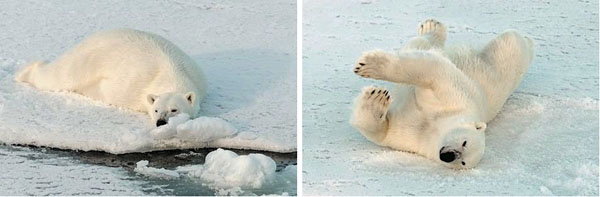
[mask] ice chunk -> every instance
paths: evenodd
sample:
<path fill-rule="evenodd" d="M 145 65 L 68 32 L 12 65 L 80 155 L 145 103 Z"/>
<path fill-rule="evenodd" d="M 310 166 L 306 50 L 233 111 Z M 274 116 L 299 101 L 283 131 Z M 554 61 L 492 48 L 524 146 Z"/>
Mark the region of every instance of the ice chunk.
<path fill-rule="evenodd" d="M 200 143 L 209 142 L 218 139 L 228 137 L 234 135 L 237 131 L 232 125 L 222 119 L 215 117 L 200 117 L 190 120 L 190 116 L 188 114 L 182 113 L 168 119 L 168 123 L 150 131 L 152 138 L 156 140 L 166 140 L 175 138 L 189 142 L 202 142 Z"/>
<path fill-rule="evenodd" d="M 179 178 L 179 173 L 175 171 L 169 170 L 162 168 L 159 169 L 146 166 L 150 163 L 146 160 L 142 160 L 136 163 L 137 165 L 135 169 L 134 170 L 135 172 L 143 175 L 151 177 L 155 177 L 165 179 L 174 179 Z"/>
<path fill-rule="evenodd" d="M 188 176 L 192 177 L 199 178 L 203 181 L 208 182 L 211 187 L 220 188 L 234 188 L 238 187 L 243 188 L 260 188 L 274 179 L 276 167 L 276 163 L 269 157 L 262 154 L 237 155 L 237 154 L 231 151 L 221 149 L 217 149 L 207 155 L 204 166 L 186 166 L 178 168 L 178 171 L 187 173 Z"/>
<path fill-rule="evenodd" d="M 207 142 L 222 138 L 231 136 L 237 132 L 237 131 L 232 125 L 225 121 L 219 118 L 215 117 L 200 117 L 195 119 L 191 120 L 177 126 L 177 138 L 188 141 L 201 142 Z"/>

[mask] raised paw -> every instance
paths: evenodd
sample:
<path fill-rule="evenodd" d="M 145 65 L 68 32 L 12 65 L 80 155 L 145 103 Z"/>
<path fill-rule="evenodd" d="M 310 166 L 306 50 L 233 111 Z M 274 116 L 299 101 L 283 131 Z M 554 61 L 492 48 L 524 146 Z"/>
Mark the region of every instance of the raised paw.
<path fill-rule="evenodd" d="M 385 120 L 387 113 L 389 105 L 392 101 L 391 94 L 389 91 L 384 88 L 377 87 L 371 86 L 363 88 L 362 94 L 359 96 L 358 105 L 363 111 L 373 116 L 373 118 L 380 120 Z"/>
<path fill-rule="evenodd" d="M 432 19 L 427 19 L 429 20 L 426 20 L 419 25 L 418 31 L 418 35 L 436 34 L 437 35 L 445 35 L 446 33 L 446 28 L 444 24 L 436 20 Z"/>
<path fill-rule="evenodd" d="M 432 19 L 428 19 L 421 23 L 418 28 L 417 32 L 419 36 L 431 36 L 435 44 L 442 44 L 445 42 L 446 38 L 446 28 L 444 24 L 436 20 Z"/>
<path fill-rule="evenodd" d="M 385 72 L 385 68 L 391 63 L 392 59 L 391 54 L 378 50 L 373 50 L 375 51 L 364 52 L 359 59 L 353 70 L 357 75 L 367 78 L 379 79 L 383 79 Z"/>

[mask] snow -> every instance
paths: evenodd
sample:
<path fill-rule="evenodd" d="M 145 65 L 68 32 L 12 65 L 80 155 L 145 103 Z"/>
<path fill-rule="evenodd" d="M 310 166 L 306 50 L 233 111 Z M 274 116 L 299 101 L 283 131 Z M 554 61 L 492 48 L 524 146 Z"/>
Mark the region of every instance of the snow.
<path fill-rule="evenodd" d="M 261 150 L 279 152 L 296 152 L 296 42 L 295 3 L 287 1 L 266 2 L 191 2 L 185 1 L 163 2 L 130 1 L 122 2 L 95 2 L 91 1 L 55 2 L 16 1 L 3 3 L 1 10 L 4 20 L 0 24 L 3 30 L 0 35 L 0 142 L 8 144 L 22 144 L 88 151 L 99 150 L 116 154 L 162 150 L 213 147 Z M 69 92 L 52 92 L 40 91 L 25 84 L 13 82 L 14 73 L 26 63 L 35 60 L 52 60 L 92 32 L 125 27 L 156 33 L 173 42 L 194 59 L 206 73 L 209 85 L 207 98 L 201 103 L 200 118 L 181 124 L 181 130 L 173 126 L 155 129 L 146 114 L 118 108 Z M 178 139 L 180 137 L 192 137 L 187 141 Z M 240 131 L 235 136 L 233 130 Z"/>
<path fill-rule="evenodd" d="M 231 136 L 238 131 L 234 128 L 228 123 L 221 119 L 213 117 L 200 117 L 193 120 L 185 122 L 184 124 L 177 126 L 177 138 L 189 140 L 199 142 L 208 142 L 219 139 L 224 138 Z M 198 132 L 200 131 L 207 131 L 205 132 Z"/>
<path fill-rule="evenodd" d="M 493 2 L 480 0 L 460 2 L 450 1 L 330 1 L 304 0 L 303 41 L 303 195 L 593 195 L 598 196 L 598 146 L 599 121 L 598 84 L 598 1 L 513 1 Z M 448 45 L 465 44 L 480 46 L 505 29 L 516 29 L 534 39 L 536 54 L 533 63 L 520 86 L 510 98 L 496 119 L 488 124 L 485 156 L 475 169 L 459 171 L 448 169 L 421 156 L 378 146 L 370 142 L 349 125 L 352 102 L 363 86 L 376 85 L 392 88 L 393 84 L 360 78 L 350 71 L 362 51 L 376 49 L 398 51 L 407 40 L 416 34 L 416 27 L 421 21 L 431 17 L 440 20 L 448 26 Z"/>
<path fill-rule="evenodd" d="M 152 138 L 147 141 L 160 140 L 167 140 L 188 141 L 196 143 L 205 143 L 224 138 L 232 137 L 237 131 L 231 124 L 217 117 L 200 117 L 190 120 L 190 116 L 184 113 L 181 113 L 169 119 L 167 124 L 163 125 L 151 130 L 149 136 Z M 135 143 L 134 141 L 130 141 L 127 143 Z M 137 138 L 128 138 L 132 140 Z"/>
<path fill-rule="evenodd" d="M 134 171 L 148 177 L 160 179 L 172 179 L 187 178 L 199 182 L 202 186 L 207 186 L 215 191 L 215 195 L 247 195 L 254 194 L 253 192 L 264 190 L 271 190 L 279 188 L 295 188 L 296 184 L 296 166 L 288 166 L 279 172 L 276 172 L 276 163 L 269 157 L 262 154 L 258 154 L 238 155 L 230 150 L 218 149 L 208 154 L 203 165 L 192 165 L 180 166 L 173 170 L 168 170 L 163 168 L 159 168 L 148 167 L 149 162 L 145 160 L 139 161 Z"/>

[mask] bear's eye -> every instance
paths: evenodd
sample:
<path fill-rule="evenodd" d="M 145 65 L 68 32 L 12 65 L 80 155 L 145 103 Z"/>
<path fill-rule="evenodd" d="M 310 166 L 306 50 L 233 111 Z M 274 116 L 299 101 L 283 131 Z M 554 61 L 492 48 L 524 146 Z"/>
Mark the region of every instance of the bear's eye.
<path fill-rule="evenodd" d="M 464 148 L 466 146 L 467 142 L 468 141 L 464 141 L 462 145 Z"/>
<path fill-rule="evenodd" d="M 158 110 L 155 110 L 156 113 L 158 113 Z"/>
<path fill-rule="evenodd" d="M 171 112 L 173 113 L 177 112 L 177 109 L 172 109 Z"/>

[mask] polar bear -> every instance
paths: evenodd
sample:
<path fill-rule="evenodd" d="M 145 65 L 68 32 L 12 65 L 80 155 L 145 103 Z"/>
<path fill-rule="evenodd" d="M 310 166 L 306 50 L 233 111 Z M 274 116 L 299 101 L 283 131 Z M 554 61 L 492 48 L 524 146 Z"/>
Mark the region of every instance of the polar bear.
<path fill-rule="evenodd" d="M 166 124 L 169 118 L 181 113 L 185 113 L 195 117 L 200 109 L 200 102 L 205 95 L 206 87 L 205 78 L 200 68 L 193 60 L 174 44 L 158 35 L 142 31 L 130 29 L 116 29 L 93 34 L 52 62 L 37 61 L 25 67 L 14 76 L 16 81 L 28 83 L 41 90 L 56 91 L 62 90 L 74 92 L 115 106 L 128 108 L 136 111 L 147 112 L 150 116 L 153 124 L 157 126 Z"/>
<path fill-rule="evenodd" d="M 534 56 L 532 40 L 512 30 L 505 31 L 492 40 L 481 50 L 466 48 L 444 48 L 446 37 L 446 27 L 438 21 L 430 19 L 420 24 L 417 31 L 418 35 L 407 42 L 406 46 L 397 54 L 393 54 L 376 50 L 363 53 L 354 67 L 354 72 L 362 77 L 392 82 L 398 85 L 393 93 L 381 87 L 365 87 L 355 102 L 350 123 L 369 140 L 379 145 L 386 146 L 399 150 L 416 153 L 441 163 L 445 166 L 456 169 L 473 168 L 478 164 L 484 153 L 486 124 L 496 116 L 509 96 L 519 84 L 531 63 Z"/>

